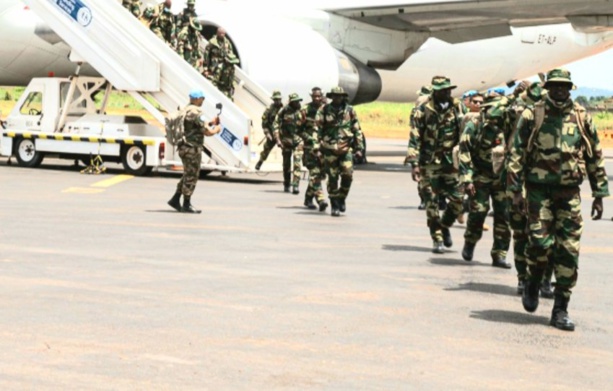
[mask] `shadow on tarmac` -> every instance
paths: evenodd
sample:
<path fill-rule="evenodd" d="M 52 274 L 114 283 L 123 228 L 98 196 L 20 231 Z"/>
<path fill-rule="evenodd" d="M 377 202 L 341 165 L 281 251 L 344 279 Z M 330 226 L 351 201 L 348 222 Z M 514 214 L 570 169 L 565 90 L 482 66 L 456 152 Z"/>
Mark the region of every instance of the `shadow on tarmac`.
<path fill-rule="evenodd" d="M 474 311 L 470 314 L 470 318 L 484 320 L 492 322 L 516 324 L 521 325 L 540 324 L 549 325 L 549 317 L 537 316 L 525 313 L 501 310 L 484 310 L 482 311 Z"/>
<path fill-rule="evenodd" d="M 517 293 L 517 288 L 505 285 L 483 283 L 469 282 L 470 283 L 461 284 L 457 287 L 451 288 L 446 288 L 445 291 L 470 291 L 493 294 L 510 296 L 520 298 L 520 297 Z"/>
<path fill-rule="evenodd" d="M 384 245 L 383 244 L 382 249 L 388 251 L 398 251 L 419 252 L 428 252 L 428 253 L 432 251 L 431 247 L 410 246 L 404 245 Z"/>
<path fill-rule="evenodd" d="M 427 260 L 432 264 L 442 266 L 467 266 L 471 267 L 476 266 L 486 266 L 486 264 L 478 262 L 473 261 L 469 262 L 458 259 L 440 258 L 431 258 Z M 448 249 L 447 253 L 457 253 L 454 251 L 449 251 Z"/>

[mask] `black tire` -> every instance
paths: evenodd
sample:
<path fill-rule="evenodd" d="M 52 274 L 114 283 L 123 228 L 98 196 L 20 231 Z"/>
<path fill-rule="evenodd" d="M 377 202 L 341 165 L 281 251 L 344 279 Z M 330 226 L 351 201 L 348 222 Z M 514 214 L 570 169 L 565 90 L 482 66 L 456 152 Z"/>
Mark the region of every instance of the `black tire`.
<path fill-rule="evenodd" d="M 199 176 L 200 179 L 203 179 L 207 176 L 213 171 L 211 170 L 202 170 L 201 168 Z"/>
<path fill-rule="evenodd" d="M 18 138 L 14 140 L 14 153 L 18 162 L 19 166 L 32 168 L 40 166 L 44 157 L 43 153 L 36 151 L 35 140 L 33 139 Z"/>
<path fill-rule="evenodd" d="M 122 164 L 126 172 L 131 175 L 139 176 L 143 176 L 147 175 L 152 171 L 152 167 L 146 166 L 146 151 L 144 147 L 136 145 L 127 145 L 122 148 L 121 158 Z"/>

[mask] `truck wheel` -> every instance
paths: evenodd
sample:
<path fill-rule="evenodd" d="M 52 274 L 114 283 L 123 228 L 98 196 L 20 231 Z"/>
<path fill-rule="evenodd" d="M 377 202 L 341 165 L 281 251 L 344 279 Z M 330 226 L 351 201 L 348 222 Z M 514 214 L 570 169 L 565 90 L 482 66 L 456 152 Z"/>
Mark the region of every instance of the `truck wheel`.
<path fill-rule="evenodd" d="M 23 167 L 38 167 L 41 163 L 44 157 L 44 155 L 40 152 L 36 151 L 35 141 L 32 139 L 17 138 L 14 142 L 15 147 L 15 154 L 19 165 Z"/>
<path fill-rule="evenodd" d="M 146 175 L 150 173 L 153 167 L 146 166 L 146 153 L 144 148 L 136 145 L 131 146 L 125 146 L 122 150 L 122 163 L 124 168 L 126 172 L 132 175 L 138 176 L 142 176 Z"/>

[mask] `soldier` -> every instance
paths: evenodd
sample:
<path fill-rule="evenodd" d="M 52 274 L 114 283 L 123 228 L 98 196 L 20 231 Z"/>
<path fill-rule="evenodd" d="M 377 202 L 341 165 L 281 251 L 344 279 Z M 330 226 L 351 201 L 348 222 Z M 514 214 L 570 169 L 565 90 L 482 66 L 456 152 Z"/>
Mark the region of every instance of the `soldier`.
<path fill-rule="evenodd" d="M 422 86 L 422 88 L 417 92 L 418 96 L 414 106 L 411 111 L 409 119 L 410 130 L 409 135 L 409 142 L 407 155 L 404 162 L 406 166 L 409 162 L 417 156 L 418 152 L 416 148 L 416 143 L 418 136 L 419 136 L 415 127 L 414 116 L 417 107 L 427 102 L 432 92 L 431 86 Z M 420 203 L 417 210 L 426 210 L 425 201 L 423 193 L 423 185 L 421 181 L 418 184 L 418 194 L 420 198 Z"/>
<path fill-rule="evenodd" d="M 274 121 L 277 114 L 283 107 L 281 91 L 273 91 L 272 98 L 273 102 L 265 111 L 262 116 L 262 126 L 265 137 L 265 143 L 259 159 L 255 166 L 255 170 L 260 170 L 263 163 L 267 158 L 276 143 L 273 133 L 274 125 Z"/>
<path fill-rule="evenodd" d="M 433 242 L 433 252 L 439 254 L 444 253 L 443 245 L 450 248 L 453 244 L 449 228 L 462 212 L 462 193 L 460 186 L 458 173 L 453 164 L 452 150 L 459 144 L 461 130 L 460 125 L 462 121 L 462 109 L 460 101 L 451 97 L 451 90 L 456 88 L 446 76 L 435 76 L 432 80 L 433 93 L 428 101 L 417 108 L 415 115 L 416 136 L 415 145 L 417 155 L 410 160 L 412 167 L 412 176 L 415 181 L 424 180 L 424 195 L 426 200 L 427 222 Z M 449 199 L 449 203 L 441 219 L 438 201 L 440 195 L 445 196 Z"/>
<path fill-rule="evenodd" d="M 289 94 L 289 103 L 279 111 L 275 119 L 274 126 L 274 136 L 277 146 L 282 149 L 283 161 L 284 191 L 289 193 L 291 184 L 293 195 L 299 194 L 299 184 L 302 165 L 301 165 L 303 153 L 303 142 L 299 135 L 303 130 L 306 125 L 306 114 L 299 103 L 303 100 L 295 93 Z"/>
<path fill-rule="evenodd" d="M 485 107 L 480 117 L 473 117 L 466 125 L 460 141 L 460 179 L 464 186 L 466 194 L 470 197 L 470 205 L 466 231 L 464 236 L 465 242 L 462 252 L 463 260 L 472 261 L 476 243 L 481 239 L 483 231 L 483 225 L 490 207 L 491 197 L 494 214 L 493 246 L 491 250 L 492 266 L 509 269 L 512 265 L 506 261 L 506 256 L 510 243 L 511 236 L 508 217 L 508 199 L 499 172 L 495 173 L 492 162 L 492 151 L 495 146 L 504 145 L 510 129 L 505 108 L 499 105 L 493 104 L 489 107 Z"/>
<path fill-rule="evenodd" d="M 234 53 L 233 46 L 230 41 L 226 36 L 226 32 L 224 28 L 220 27 L 217 30 L 216 36 L 210 40 L 204 51 L 204 75 L 208 78 L 214 80 L 215 71 L 217 67 L 229 53 Z"/>
<path fill-rule="evenodd" d="M 331 215 L 335 217 L 340 216 L 340 212 L 346 212 L 346 199 L 350 190 L 353 178 L 353 154 L 360 158 L 363 154 L 364 147 L 362 133 L 356 113 L 352 106 L 348 104 L 347 99 L 348 95 L 342 87 L 334 87 L 326 95 L 332 102 L 326 105 L 319 111 L 317 124 L 319 132 L 318 136 L 326 174 L 328 175 L 328 184 L 327 188 L 331 204 Z"/>
<path fill-rule="evenodd" d="M 207 124 L 201 107 L 205 99 L 203 92 L 199 90 L 192 90 L 189 95 L 190 99 L 190 103 L 184 110 L 185 114 L 184 125 L 184 140 L 177 145 L 178 152 L 183 164 L 183 175 L 177 186 L 175 194 L 168 202 L 169 205 L 178 211 L 188 213 L 202 213 L 191 205 L 191 197 L 195 189 L 199 176 L 205 136 L 212 136 L 220 132 L 219 117 L 213 118 L 215 119 Z M 184 198 L 182 207 L 180 200 L 182 194 Z"/>
<path fill-rule="evenodd" d="M 141 0 L 122 0 L 122 5 L 132 13 L 136 18 L 140 18 L 142 13 L 141 10 L 142 3 Z"/>
<path fill-rule="evenodd" d="M 583 228 L 581 209 L 580 185 L 584 177 L 579 164 L 581 157 L 585 158 L 586 169 L 593 195 L 592 216 L 596 221 L 602 217 L 603 209 L 602 198 L 609 195 L 608 183 L 604 165 L 604 160 L 597 132 L 590 117 L 582 107 L 574 103 L 570 97 L 570 91 L 574 86 L 569 71 L 561 69 L 555 69 L 547 73 L 547 80 L 544 87 L 549 91 L 542 101 L 523 111 L 518 123 L 510 158 L 507 178 L 508 188 L 513 194 L 513 206 L 516 211 L 527 213 L 528 223 L 528 242 L 526 253 L 528 268 L 527 278 L 522 298 L 523 308 L 529 312 L 535 312 L 539 303 L 539 287 L 549 260 L 553 260 L 556 279 L 554 294 L 554 302 L 550 325 L 562 330 L 573 331 L 575 327 L 567 312 L 572 288 L 576 285 L 580 240 Z M 525 183 L 527 198 L 521 194 Z"/>
<path fill-rule="evenodd" d="M 152 7 L 148 7 L 144 12 L 143 16 L 149 23 L 150 29 L 161 39 L 174 48 L 176 45 L 176 31 L 175 18 L 171 11 L 172 5 L 172 0 L 165 0 L 164 2 Z"/>
<path fill-rule="evenodd" d="M 239 63 L 238 58 L 231 52 L 226 54 L 223 60 L 217 64 L 212 79 L 213 83 L 218 89 L 221 92 L 231 100 L 233 100 L 234 88 L 235 65 Z"/>
<path fill-rule="evenodd" d="M 322 190 L 322 181 L 325 176 L 322 170 L 321 163 L 318 138 L 318 126 L 317 128 L 318 112 L 323 108 L 322 101 L 323 96 L 322 91 L 319 87 L 314 87 L 311 92 L 311 97 L 312 101 L 305 106 L 307 125 L 304 132 L 300 134 L 304 142 L 304 164 L 309 171 L 309 183 L 305 195 L 305 200 L 304 205 L 309 209 L 316 209 L 317 207 L 313 202 L 313 198 L 315 198 L 321 212 L 325 211 L 328 206 Z"/>
<path fill-rule="evenodd" d="M 177 53 L 181 56 L 191 65 L 197 70 L 200 71 L 202 67 L 203 58 L 199 46 L 199 34 L 202 30 L 202 27 L 197 19 L 192 19 L 185 28 L 182 29 L 178 36 Z"/>
<path fill-rule="evenodd" d="M 187 0 L 186 6 L 183 10 L 177 17 L 177 31 L 181 31 L 189 26 L 191 21 L 198 18 L 198 16 L 196 12 L 195 7 L 196 0 Z"/>

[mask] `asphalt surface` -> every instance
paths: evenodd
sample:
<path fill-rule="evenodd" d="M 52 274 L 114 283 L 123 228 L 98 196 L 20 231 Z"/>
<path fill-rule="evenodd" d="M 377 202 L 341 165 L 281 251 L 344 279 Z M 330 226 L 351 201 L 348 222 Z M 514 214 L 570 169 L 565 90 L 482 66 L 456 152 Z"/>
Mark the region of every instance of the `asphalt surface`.
<path fill-rule="evenodd" d="M 199 182 L 192 203 L 204 211 L 201 215 L 178 214 L 166 205 L 179 178 L 174 174 L 140 178 L 121 177 L 119 169 L 100 176 L 82 175 L 68 162 L 47 159 L 39 169 L 22 169 L 0 158 L 0 390 L 422 390 L 610 390 L 613 378 L 613 267 L 610 260 L 613 252 L 613 199 L 605 199 L 605 219 L 589 221 L 590 193 L 587 184 L 583 190 L 586 221 L 582 243 L 579 280 L 568 309 L 578 328 L 573 334 L 547 326 L 553 301 L 543 298 L 536 314 L 525 313 L 516 292 L 515 271 L 492 268 L 490 258 L 491 230 L 479 244 L 472 263 L 461 260 L 463 226 L 452 228 L 454 246 L 442 255 L 433 255 L 423 212 L 417 210 L 416 187 L 402 163 L 405 141 L 368 140 L 370 164 L 357 169 L 345 216 L 338 218 L 303 208 L 303 197 L 282 193 L 281 174 L 220 176 L 216 173 Z"/>

